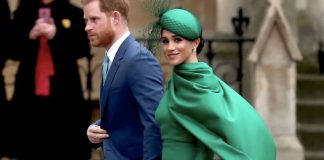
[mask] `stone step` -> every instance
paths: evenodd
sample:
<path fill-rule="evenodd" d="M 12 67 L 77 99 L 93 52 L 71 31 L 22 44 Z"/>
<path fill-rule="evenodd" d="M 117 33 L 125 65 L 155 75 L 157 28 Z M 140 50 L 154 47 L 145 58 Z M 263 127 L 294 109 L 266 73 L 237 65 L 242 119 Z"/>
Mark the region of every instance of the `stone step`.
<path fill-rule="evenodd" d="M 297 106 L 296 110 L 297 122 L 297 135 L 304 148 L 305 154 L 305 160 L 324 160 L 324 99 L 324 76 L 318 75 L 302 74 L 298 74 L 297 79 Z"/>
<path fill-rule="evenodd" d="M 296 112 L 297 116 L 297 122 L 301 123 L 316 124 L 324 124 L 324 98 L 323 100 L 319 99 L 315 100 L 307 99 L 298 99 L 297 102 L 297 108 Z"/>
<path fill-rule="evenodd" d="M 324 76 L 319 75 L 303 74 L 298 74 L 297 79 L 297 97 L 300 98 L 324 99 Z"/>
<path fill-rule="evenodd" d="M 298 131 L 306 133 L 306 132 L 309 133 L 324 133 L 324 124 L 313 124 L 301 123 L 297 123 L 297 129 Z M 324 143 L 323 144 L 324 146 Z"/>
<path fill-rule="evenodd" d="M 312 151 L 317 151 L 321 150 L 324 151 L 324 124 L 313 124 L 297 123 L 297 135 L 299 139 L 304 147 L 305 150 L 307 151 L 311 150 Z"/>
<path fill-rule="evenodd" d="M 318 99 L 324 99 L 324 76 L 318 75 L 302 74 L 298 74 L 297 79 L 297 98 L 301 98 L 303 99 L 307 98 Z"/>
<path fill-rule="evenodd" d="M 324 77 L 323 75 L 315 74 L 310 74 L 298 73 L 297 78 L 299 80 L 311 80 L 324 81 Z"/>
<path fill-rule="evenodd" d="M 317 150 L 311 151 L 313 150 L 309 150 L 305 151 L 305 160 L 324 160 L 324 150 Z"/>
<path fill-rule="evenodd" d="M 324 104 L 324 99 L 298 99 L 297 102 L 297 135 L 304 148 L 305 154 L 305 160 L 324 160 Z"/>

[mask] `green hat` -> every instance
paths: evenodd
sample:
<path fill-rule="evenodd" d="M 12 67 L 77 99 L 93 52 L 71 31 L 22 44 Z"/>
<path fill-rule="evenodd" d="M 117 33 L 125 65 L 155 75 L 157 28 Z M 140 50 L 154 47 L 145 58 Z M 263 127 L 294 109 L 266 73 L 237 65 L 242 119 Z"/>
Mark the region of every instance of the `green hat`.
<path fill-rule="evenodd" d="M 201 25 L 199 21 L 194 14 L 184 9 L 180 9 L 176 8 L 177 9 L 171 9 L 165 12 L 161 15 L 159 23 L 163 29 L 167 30 L 175 34 L 190 40 L 194 40 L 200 37 L 202 33 L 202 29 Z"/>

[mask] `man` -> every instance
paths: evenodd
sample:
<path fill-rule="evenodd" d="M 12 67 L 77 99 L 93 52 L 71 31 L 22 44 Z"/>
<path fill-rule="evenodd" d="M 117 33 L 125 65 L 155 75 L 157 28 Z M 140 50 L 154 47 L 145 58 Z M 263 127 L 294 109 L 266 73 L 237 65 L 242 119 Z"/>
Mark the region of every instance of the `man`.
<path fill-rule="evenodd" d="M 83 17 L 83 10 L 66 0 L 20 0 L 17 8 L 14 13 L 13 23 L 15 43 L 17 46 L 13 47 L 15 54 L 9 55 L 13 59 L 19 61 L 19 67 L 17 71 L 15 82 L 15 88 L 11 103 L 12 104 L 10 118 L 7 122 L 11 124 L 8 130 L 12 133 L 9 138 L 14 157 L 20 160 L 27 159 L 40 160 L 58 160 L 62 159 L 85 160 L 89 160 L 91 155 L 91 150 L 90 143 L 85 133 L 91 121 L 90 106 L 86 103 L 83 92 L 78 62 L 80 59 L 84 59 L 90 55 L 91 48 L 87 34 L 84 30 L 85 24 Z M 21 131 L 21 126 L 28 126 L 28 131 Z M 38 146 L 37 148 L 31 147 L 31 145 Z M 32 125 L 41 123 L 45 125 Z"/>
<path fill-rule="evenodd" d="M 103 75 L 100 94 L 100 112 L 101 118 L 89 127 L 87 131 L 88 138 L 92 143 L 102 147 L 105 160 L 146 160 L 159 159 L 161 152 L 161 140 L 159 128 L 156 125 L 154 119 L 155 111 L 162 96 L 163 92 L 163 85 L 162 70 L 159 63 L 152 53 L 138 43 L 130 33 L 128 26 L 129 0 L 83 0 L 84 10 L 84 18 L 86 22 L 86 30 L 92 46 L 97 47 L 105 47 L 106 51 L 103 66 Z M 104 77 L 107 73 L 107 78 Z"/>

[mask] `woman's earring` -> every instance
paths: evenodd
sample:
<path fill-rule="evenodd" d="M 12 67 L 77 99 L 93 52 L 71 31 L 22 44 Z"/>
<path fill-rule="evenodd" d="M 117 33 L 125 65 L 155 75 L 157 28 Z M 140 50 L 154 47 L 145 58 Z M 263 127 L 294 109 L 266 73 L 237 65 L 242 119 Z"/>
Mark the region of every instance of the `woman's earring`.
<path fill-rule="evenodd" d="M 192 50 L 193 53 L 196 53 L 196 49 L 198 48 L 194 47 Z"/>

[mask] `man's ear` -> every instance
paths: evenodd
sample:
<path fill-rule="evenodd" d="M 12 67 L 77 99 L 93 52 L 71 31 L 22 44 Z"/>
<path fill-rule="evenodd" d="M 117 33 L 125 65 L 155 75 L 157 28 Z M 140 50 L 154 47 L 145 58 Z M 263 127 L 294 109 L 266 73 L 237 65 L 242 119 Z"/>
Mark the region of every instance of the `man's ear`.
<path fill-rule="evenodd" d="M 121 19 L 121 15 L 120 12 L 117 11 L 113 11 L 111 14 L 111 15 L 113 19 L 113 24 L 115 25 L 119 23 Z"/>

